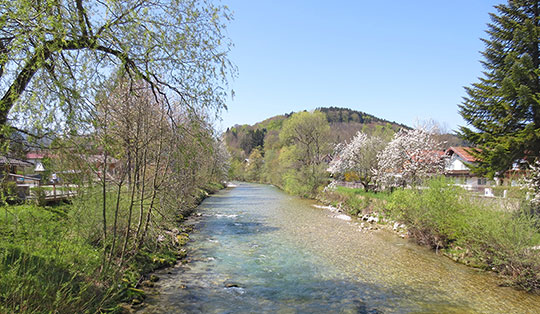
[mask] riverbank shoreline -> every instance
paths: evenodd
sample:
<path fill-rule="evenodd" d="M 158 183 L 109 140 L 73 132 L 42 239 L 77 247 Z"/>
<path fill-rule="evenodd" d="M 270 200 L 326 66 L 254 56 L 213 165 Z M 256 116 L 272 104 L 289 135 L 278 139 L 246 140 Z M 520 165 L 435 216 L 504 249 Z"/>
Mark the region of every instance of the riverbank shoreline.
<path fill-rule="evenodd" d="M 206 188 L 200 192 L 192 206 L 181 210 L 182 221 L 178 227 L 179 231 L 177 232 L 178 246 L 174 253 L 177 257 L 174 262 L 161 265 L 144 274 L 135 287 L 140 292 L 135 299 L 133 299 L 129 302 L 124 302 L 120 304 L 123 313 L 134 313 L 145 308 L 146 295 L 158 293 L 155 287 L 155 283 L 159 281 L 160 277 L 154 274 L 157 271 L 162 271 L 169 268 L 173 268 L 181 263 L 186 263 L 188 260 L 188 252 L 184 247 L 189 241 L 189 236 L 193 230 L 193 226 L 189 224 L 185 225 L 183 224 L 187 222 L 187 219 L 191 217 L 202 202 L 209 197 L 221 190 L 236 187 L 236 185 L 229 182 L 223 182 L 223 183 L 212 185 L 213 188 Z"/>
<path fill-rule="evenodd" d="M 396 194 L 381 195 L 374 193 L 359 192 L 354 189 L 344 188 L 321 192 L 315 200 L 325 205 L 334 207 L 344 214 L 368 222 L 368 227 L 362 226 L 366 231 L 379 228 L 384 228 L 393 232 L 403 238 L 407 237 L 415 241 L 418 245 L 431 248 L 434 252 L 461 264 L 497 275 L 500 279 L 500 286 L 508 286 L 534 294 L 540 294 L 540 261 L 531 251 L 537 251 L 531 236 L 538 238 L 538 232 L 534 226 L 533 218 L 516 216 L 489 210 L 473 202 L 465 202 L 461 190 L 443 181 L 434 180 L 431 184 L 430 189 L 421 191 L 415 189 L 400 191 Z M 518 247 L 526 242 L 531 242 L 528 246 Z M 379 227 L 372 227 L 375 223 Z"/>
<path fill-rule="evenodd" d="M 540 304 L 540 298 L 510 288 L 498 287 L 497 277 L 456 263 L 406 239 L 401 239 L 383 228 L 361 233 L 354 220 L 347 221 L 329 208 L 314 208 L 315 201 L 290 196 L 269 185 L 241 183 L 238 188 L 224 191 L 203 204 L 188 221 L 195 226 L 188 247 L 188 264 L 181 263 L 173 268 L 156 272 L 160 279 L 155 286 L 159 293 L 149 294 L 141 313 L 226 313 L 230 312 L 253 313 L 298 312 L 384 312 L 421 312 L 438 313 L 451 311 L 457 313 L 480 312 L 532 313 Z"/>

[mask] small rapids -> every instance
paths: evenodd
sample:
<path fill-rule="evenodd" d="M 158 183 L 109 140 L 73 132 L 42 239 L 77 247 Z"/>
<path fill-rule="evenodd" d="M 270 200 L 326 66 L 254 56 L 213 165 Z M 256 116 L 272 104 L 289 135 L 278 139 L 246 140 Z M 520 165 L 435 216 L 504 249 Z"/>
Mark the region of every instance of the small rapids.
<path fill-rule="evenodd" d="M 314 202 L 290 196 L 271 186 L 241 183 L 205 200 L 198 210 L 201 214 L 190 219 L 195 228 L 188 246 L 188 263 L 160 271 L 155 294 L 148 297 L 141 313 L 426 313 L 540 313 L 540 297 L 500 286 L 498 280 L 494 275 L 464 266 L 384 230 L 363 232 L 345 218 L 327 208 L 315 208 Z"/>

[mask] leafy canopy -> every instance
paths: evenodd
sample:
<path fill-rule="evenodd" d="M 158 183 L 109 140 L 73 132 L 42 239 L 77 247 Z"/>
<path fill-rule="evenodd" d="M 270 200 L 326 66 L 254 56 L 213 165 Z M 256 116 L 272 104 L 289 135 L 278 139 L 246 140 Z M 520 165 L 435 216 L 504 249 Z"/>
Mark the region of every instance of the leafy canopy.
<path fill-rule="evenodd" d="M 26 121 L 33 121 L 38 125 L 62 125 L 84 117 L 86 107 L 93 98 L 97 87 L 109 78 L 116 69 L 123 68 L 131 79 L 142 79 L 149 83 L 155 95 L 168 99 L 174 95 L 184 106 L 198 108 L 223 108 L 226 92 L 220 87 L 235 70 L 227 59 L 230 43 L 223 33 L 225 22 L 230 19 L 227 8 L 213 5 L 209 0 L 106 0 L 71 1 L 63 0 L 0 0 L 0 126 L 22 124 Z M 174 110 L 172 101 L 169 110 Z"/>

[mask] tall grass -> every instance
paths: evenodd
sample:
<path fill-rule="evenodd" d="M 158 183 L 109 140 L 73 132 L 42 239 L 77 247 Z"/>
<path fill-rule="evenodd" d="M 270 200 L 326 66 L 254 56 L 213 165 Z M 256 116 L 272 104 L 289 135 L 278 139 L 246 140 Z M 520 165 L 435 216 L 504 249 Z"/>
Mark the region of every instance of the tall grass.
<path fill-rule="evenodd" d="M 540 245 L 540 231 L 535 224 L 536 218 L 523 212 L 506 212 L 494 210 L 482 202 L 477 201 L 469 196 L 466 191 L 451 184 L 443 178 L 430 181 L 426 188 L 406 189 L 395 191 L 392 195 L 386 207 L 391 216 L 408 225 L 410 234 L 419 242 L 445 252 L 469 264 L 499 272 L 507 278 L 509 283 L 523 289 L 540 291 L 540 251 L 533 248 Z"/>
<path fill-rule="evenodd" d="M 100 261 L 100 252 L 83 238 L 70 230 L 68 209 L 67 205 L 41 208 L 34 205 L 19 205 L 6 208 L 7 215 L 0 216 L 0 313 L 46 313 L 50 312 L 67 313 L 94 313 L 105 307 L 110 299 L 110 293 L 108 287 L 94 280 Z"/>
<path fill-rule="evenodd" d="M 101 235 L 103 227 L 101 192 L 88 188 L 69 204 L 42 207 L 32 204 L 0 207 L 0 313 L 79 313 L 120 312 L 118 302 L 123 301 L 141 300 L 145 297 L 137 287 L 149 272 L 164 266 L 171 266 L 186 253 L 180 248 L 187 240 L 183 232 L 188 231 L 180 224 L 195 206 L 210 193 L 222 189 L 222 185 L 210 183 L 203 188 L 197 188 L 174 207 L 161 207 L 156 212 L 144 243 L 137 249 L 138 243 L 134 236 L 134 227 L 128 235 L 129 248 L 124 263 L 120 263 L 121 248 L 118 244 L 112 252 L 112 236 L 104 243 Z M 116 222 L 118 243 L 124 242 L 126 236 L 122 231 L 127 225 L 128 200 L 123 193 L 119 200 L 119 210 Z M 115 221 L 116 199 L 110 196 L 111 201 L 107 203 L 106 213 L 108 221 Z M 112 260 L 104 269 L 104 258 Z M 113 233 L 111 222 L 107 231 Z"/>

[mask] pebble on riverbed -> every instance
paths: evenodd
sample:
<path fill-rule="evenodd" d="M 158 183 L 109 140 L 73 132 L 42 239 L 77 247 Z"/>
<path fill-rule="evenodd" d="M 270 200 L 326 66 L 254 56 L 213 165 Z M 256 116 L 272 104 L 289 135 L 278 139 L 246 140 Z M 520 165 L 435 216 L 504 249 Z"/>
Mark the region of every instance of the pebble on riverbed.
<path fill-rule="evenodd" d="M 357 218 L 364 222 L 359 224 L 355 223 L 355 225 L 359 227 L 358 230 L 362 232 L 373 231 L 384 229 L 395 232 L 400 238 L 408 238 L 408 233 L 406 225 L 380 217 L 379 213 L 375 212 L 371 212 L 373 213 L 365 214 L 359 213 Z M 333 213 L 330 217 L 336 218 L 348 221 L 352 221 L 352 217 L 343 213 L 341 206 L 335 207 L 331 206 L 313 205 L 314 207 L 331 211 Z"/>

